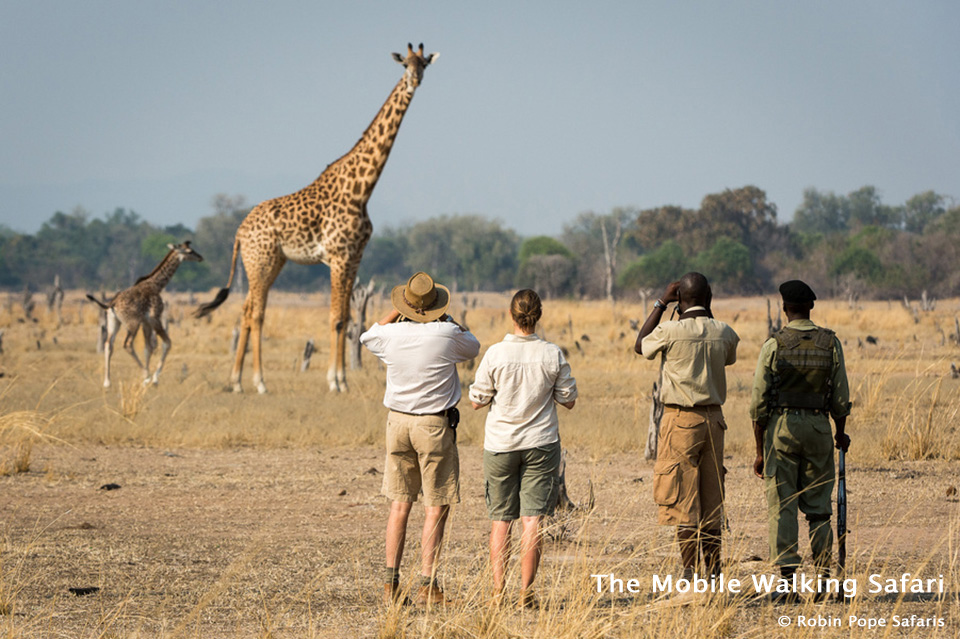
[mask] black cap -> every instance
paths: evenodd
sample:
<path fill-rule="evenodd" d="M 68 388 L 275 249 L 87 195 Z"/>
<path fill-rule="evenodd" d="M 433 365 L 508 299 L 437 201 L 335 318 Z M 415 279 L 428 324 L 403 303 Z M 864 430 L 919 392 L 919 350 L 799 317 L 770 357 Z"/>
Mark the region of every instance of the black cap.
<path fill-rule="evenodd" d="M 784 303 L 802 305 L 810 303 L 816 300 L 816 296 L 812 289 L 804 282 L 800 280 L 791 280 L 781 284 L 779 290 Z"/>

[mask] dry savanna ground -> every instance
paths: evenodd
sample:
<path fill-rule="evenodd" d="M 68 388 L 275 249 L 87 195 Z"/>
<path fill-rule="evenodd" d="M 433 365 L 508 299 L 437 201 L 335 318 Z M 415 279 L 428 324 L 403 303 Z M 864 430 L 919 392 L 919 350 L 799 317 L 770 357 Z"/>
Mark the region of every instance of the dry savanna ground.
<path fill-rule="evenodd" d="M 227 392 L 231 339 L 241 300 L 236 294 L 209 320 L 193 320 L 186 295 L 168 295 L 173 348 L 158 387 L 144 387 L 130 357 L 121 350 L 114 355 L 114 386 L 102 390 L 102 360 L 96 353 L 97 310 L 77 293 L 68 296 L 61 317 L 40 307 L 29 320 L 15 303 L 0 309 L 0 615 L 3 637 L 655 637 L 958 636 L 960 433 L 956 432 L 960 381 L 951 377 L 950 364 L 960 358 L 955 337 L 958 300 L 941 300 L 933 311 L 912 313 L 898 303 L 864 302 L 856 310 L 837 300 L 818 303 L 814 319 L 837 330 L 844 342 L 854 402 L 848 467 L 850 522 L 848 571 L 860 590 L 849 605 L 811 602 L 777 607 L 748 596 L 699 596 L 691 606 L 679 607 L 652 594 L 653 575 L 668 575 L 678 567 L 670 530 L 656 527 L 651 492 L 652 463 L 643 459 L 651 388 L 658 366 L 633 354 L 630 320 L 643 316 L 641 305 L 547 300 L 542 328 L 545 337 L 565 347 L 581 392 L 576 409 L 561 416 L 569 493 L 582 504 L 593 486 L 596 506 L 552 520 L 538 586 L 541 610 L 490 609 L 481 459 L 483 413 L 465 411 L 461 429 L 462 501 L 452 515 L 440 577 L 457 604 L 443 611 L 382 607 L 379 602 L 386 503 L 378 495 L 382 466 L 384 372 L 369 356 L 349 375 L 350 393 L 335 396 L 327 391 L 327 300 L 321 295 L 274 294 L 268 311 L 264 342 L 267 394 Z M 767 302 L 756 299 L 717 299 L 714 311 L 741 334 L 740 360 L 728 371 L 727 446 L 729 530 L 724 551 L 728 576 L 750 583 L 751 575 L 768 574 L 762 486 L 751 474 L 752 442 L 747 410 L 754 364 L 766 332 Z M 456 294 L 451 312 L 469 324 L 484 346 L 498 341 L 509 328 L 505 295 Z M 902 574 L 943 579 L 944 595 L 867 593 L 869 574 L 899 579 Z M 416 508 L 403 569 L 406 584 L 416 576 L 422 511 Z M 595 573 L 638 580 L 638 593 L 597 593 Z M 308 372 L 299 371 L 306 339 L 315 337 L 319 349 Z M 943 625 L 908 627 L 893 624 L 912 617 L 943 620 Z M 801 618 L 840 622 L 842 627 L 800 627 Z M 873 629 L 848 625 L 851 616 L 888 625 Z M 371 321 L 387 310 L 382 296 L 372 301 Z M 472 366 L 461 367 L 464 387 L 472 380 Z"/>

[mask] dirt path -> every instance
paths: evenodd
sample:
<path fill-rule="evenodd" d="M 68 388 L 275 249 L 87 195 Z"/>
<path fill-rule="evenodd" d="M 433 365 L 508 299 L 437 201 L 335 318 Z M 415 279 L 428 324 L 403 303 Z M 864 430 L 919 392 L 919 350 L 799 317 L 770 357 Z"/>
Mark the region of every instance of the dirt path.
<path fill-rule="evenodd" d="M 2 535 L 0 601 L 13 607 L 0 621 L 24 636 L 267 636 L 372 636 L 383 622 L 378 602 L 386 505 L 378 495 L 383 465 L 380 449 L 174 450 L 140 448 L 43 446 L 33 450 L 30 472 L 0 478 L 0 531 Z M 950 581 L 956 566 L 949 553 L 956 552 L 960 469 L 947 464 L 919 463 L 851 470 L 851 565 L 899 577 L 902 572 L 942 574 Z M 597 508 L 588 519 L 572 518 L 559 541 L 548 543 L 541 583 L 571 581 L 590 598 L 588 573 L 631 572 L 649 589 L 650 574 L 674 561 L 669 529 L 657 529 L 650 495 L 651 465 L 627 453 L 593 460 L 571 450 L 568 465 L 569 494 L 576 500 L 585 500 L 587 478 L 595 485 Z M 444 577 L 447 588 L 463 596 L 483 587 L 488 525 L 484 511 L 480 448 L 462 447 L 463 502 L 453 515 L 444 557 Z M 766 552 L 761 489 L 745 464 L 730 461 L 728 509 L 732 525 L 726 552 L 738 573 L 764 572 Z M 422 510 L 416 508 L 403 569 L 406 577 L 415 575 Z M 737 623 L 750 624 L 767 612 L 745 609 Z M 100 588 L 96 593 L 75 597 L 70 588 Z M 932 604 L 912 604 L 922 613 Z"/>

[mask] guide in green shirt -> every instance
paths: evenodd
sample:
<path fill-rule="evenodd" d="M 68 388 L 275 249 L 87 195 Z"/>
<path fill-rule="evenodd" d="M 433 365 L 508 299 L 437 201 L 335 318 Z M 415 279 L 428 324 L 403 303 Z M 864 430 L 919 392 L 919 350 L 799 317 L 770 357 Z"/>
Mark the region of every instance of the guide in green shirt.
<path fill-rule="evenodd" d="M 769 539 L 771 560 L 780 567 L 782 577 L 790 578 L 802 562 L 798 550 L 798 509 L 807 517 L 813 561 L 819 575 L 828 575 L 832 555 L 833 535 L 830 523 L 832 511 L 831 497 L 835 481 L 834 447 L 847 451 L 850 441 L 845 432 L 846 419 L 850 412 L 849 389 L 841 344 L 832 331 L 815 325 L 809 318 L 816 296 L 809 286 L 797 279 L 781 284 L 780 291 L 788 324 L 763 345 L 757 364 L 750 407 L 757 447 L 754 473 L 763 479 L 768 507 Z M 832 436 L 829 418 L 834 420 L 836 434 Z"/>

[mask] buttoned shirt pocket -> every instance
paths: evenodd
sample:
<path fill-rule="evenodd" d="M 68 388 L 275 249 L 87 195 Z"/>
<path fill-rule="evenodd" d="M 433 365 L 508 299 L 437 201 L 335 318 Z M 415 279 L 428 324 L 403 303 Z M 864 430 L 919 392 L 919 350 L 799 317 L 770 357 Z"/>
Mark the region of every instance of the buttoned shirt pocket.
<path fill-rule="evenodd" d="M 680 481 L 680 462 L 669 460 L 655 462 L 654 469 L 653 496 L 656 504 L 662 506 L 672 506 L 677 503 L 679 497 Z"/>

